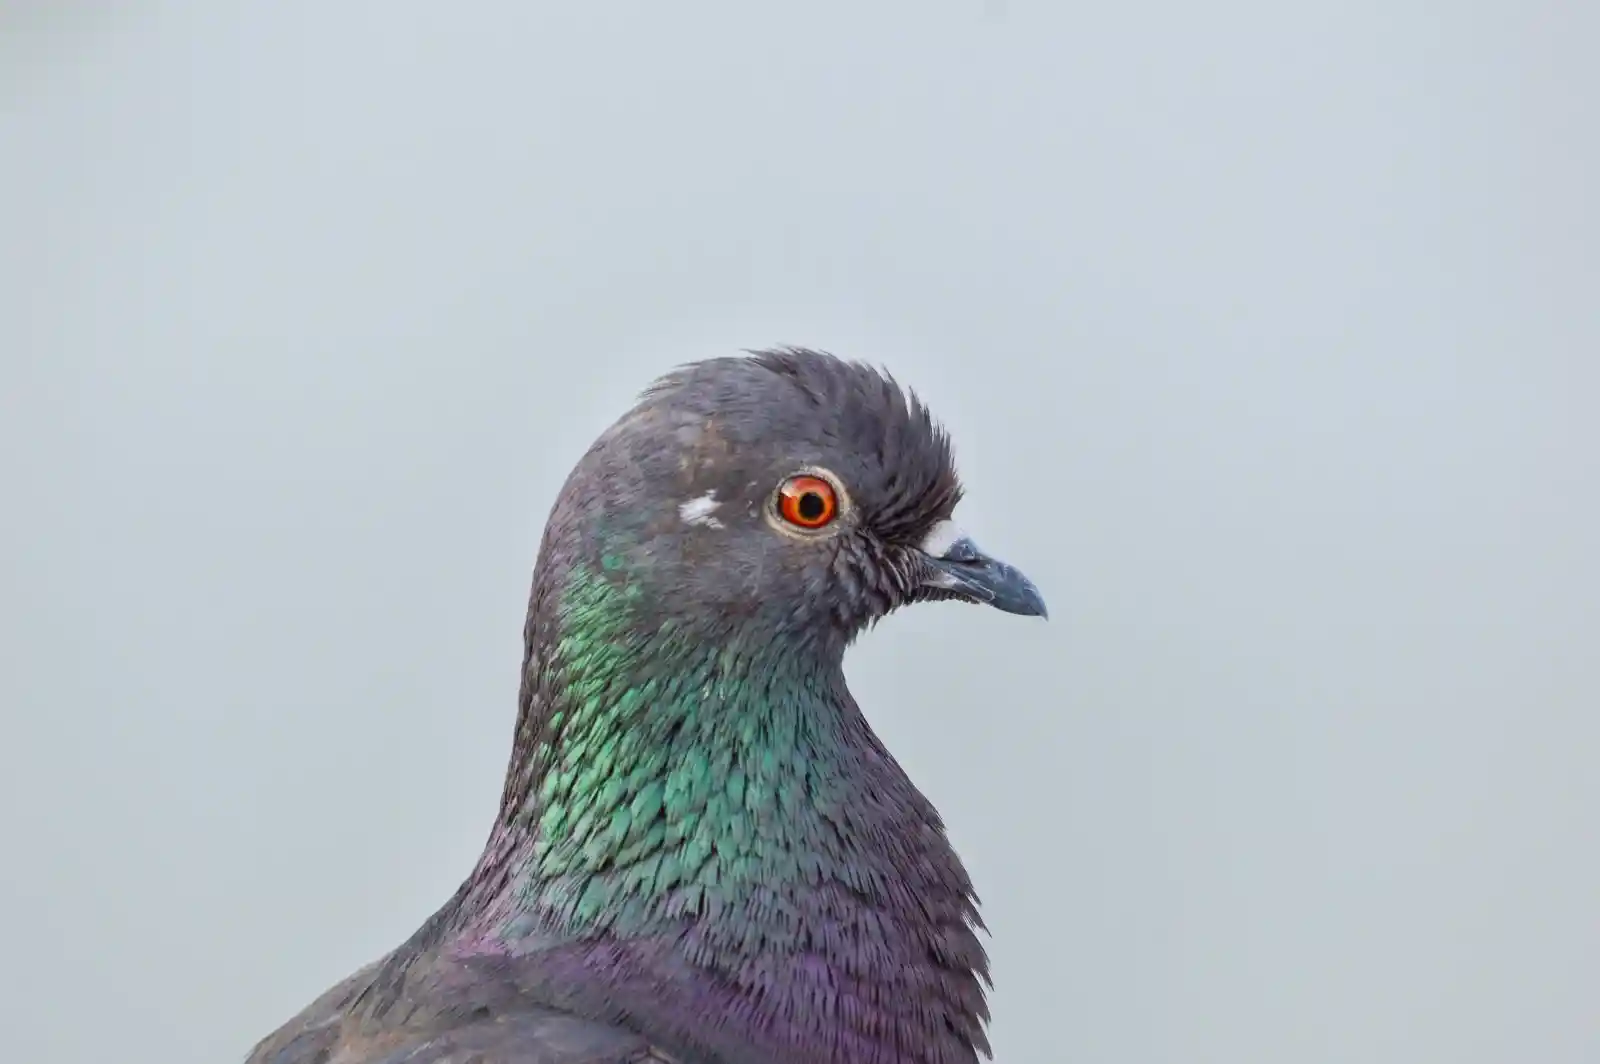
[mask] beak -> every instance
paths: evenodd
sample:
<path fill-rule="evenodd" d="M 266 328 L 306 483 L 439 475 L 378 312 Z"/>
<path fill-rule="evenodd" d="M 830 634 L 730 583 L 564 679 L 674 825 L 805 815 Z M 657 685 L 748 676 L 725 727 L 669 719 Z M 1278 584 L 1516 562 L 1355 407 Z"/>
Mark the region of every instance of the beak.
<path fill-rule="evenodd" d="M 927 574 L 923 581 L 924 586 L 954 593 L 970 601 L 989 605 L 1008 613 L 1029 616 L 1048 617 L 1047 608 L 1041 593 L 1032 581 L 1015 568 L 987 554 L 968 536 L 950 522 L 944 521 L 933 528 L 920 546 L 927 564 Z"/>

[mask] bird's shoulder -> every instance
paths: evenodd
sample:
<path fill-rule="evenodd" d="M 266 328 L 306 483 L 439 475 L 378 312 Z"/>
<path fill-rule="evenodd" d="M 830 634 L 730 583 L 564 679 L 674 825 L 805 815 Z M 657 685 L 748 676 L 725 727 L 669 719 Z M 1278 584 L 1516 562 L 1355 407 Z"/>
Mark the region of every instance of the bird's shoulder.
<path fill-rule="evenodd" d="M 368 965 L 333 986 L 277 1029 L 257 1043 L 247 1058 L 246 1064 L 325 1064 L 340 1039 L 351 1005 L 371 984 L 384 959 Z"/>
<path fill-rule="evenodd" d="M 551 1009 L 529 1008 L 416 1029 L 405 1029 L 360 1035 L 339 1045 L 326 1064 L 681 1064 L 632 1032 Z"/>
<path fill-rule="evenodd" d="M 389 1022 L 375 1022 L 366 1007 L 386 962 L 379 960 L 336 985 L 256 1046 L 245 1064 L 693 1064 L 669 1056 L 632 1031 L 531 1002 L 511 1000 L 487 987 L 481 996 L 458 986 L 449 992 L 420 994 L 389 1011 Z"/>

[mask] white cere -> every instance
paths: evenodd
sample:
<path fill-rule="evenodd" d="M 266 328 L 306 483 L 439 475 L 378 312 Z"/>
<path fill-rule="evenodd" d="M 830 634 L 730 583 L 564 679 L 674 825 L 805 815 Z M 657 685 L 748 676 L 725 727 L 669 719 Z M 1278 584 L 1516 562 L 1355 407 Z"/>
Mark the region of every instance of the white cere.
<path fill-rule="evenodd" d="M 925 536 L 920 546 L 921 551 L 932 557 L 943 557 L 952 545 L 964 536 L 962 529 L 951 520 L 942 520 L 933 526 Z"/>

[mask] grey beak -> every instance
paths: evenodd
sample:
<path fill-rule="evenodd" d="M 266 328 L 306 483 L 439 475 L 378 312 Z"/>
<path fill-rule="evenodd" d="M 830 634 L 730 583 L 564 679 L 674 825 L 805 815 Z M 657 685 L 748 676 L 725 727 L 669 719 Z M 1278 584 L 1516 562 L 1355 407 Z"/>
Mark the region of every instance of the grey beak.
<path fill-rule="evenodd" d="M 924 542 L 923 549 L 929 564 L 929 574 L 924 583 L 928 586 L 953 591 L 975 602 L 986 604 L 1012 614 L 1047 617 L 1047 608 L 1042 595 L 1034 583 L 1014 567 L 987 554 L 968 536 L 953 529 L 946 522 L 933 531 Z"/>

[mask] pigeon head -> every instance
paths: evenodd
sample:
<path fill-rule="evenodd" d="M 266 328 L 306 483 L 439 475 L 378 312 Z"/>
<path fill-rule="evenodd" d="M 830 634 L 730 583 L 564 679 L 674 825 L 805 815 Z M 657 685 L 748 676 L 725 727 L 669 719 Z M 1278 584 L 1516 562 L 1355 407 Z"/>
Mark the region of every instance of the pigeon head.
<path fill-rule="evenodd" d="M 552 524 L 565 534 L 564 555 L 622 575 L 655 610 L 693 612 L 702 626 L 734 626 L 838 651 L 867 626 L 903 604 L 957 598 L 1020 614 L 1045 615 L 1042 595 L 1022 573 L 983 552 L 951 519 L 962 494 L 947 435 L 916 396 L 873 368 L 799 348 L 697 362 L 661 378 L 590 450 L 569 479 Z"/>

